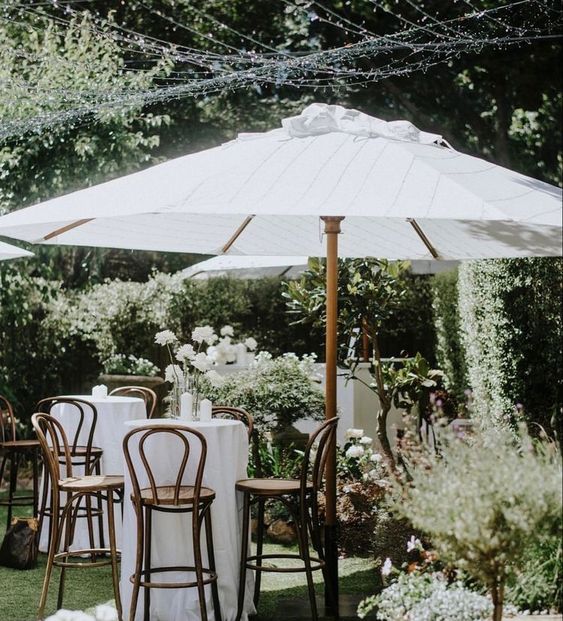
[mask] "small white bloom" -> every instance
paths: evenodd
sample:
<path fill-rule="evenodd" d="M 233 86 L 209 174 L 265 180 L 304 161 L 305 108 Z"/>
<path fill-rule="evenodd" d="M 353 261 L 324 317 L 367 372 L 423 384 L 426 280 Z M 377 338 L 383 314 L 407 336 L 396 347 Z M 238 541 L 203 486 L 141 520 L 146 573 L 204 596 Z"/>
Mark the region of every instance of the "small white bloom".
<path fill-rule="evenodd" d="M 204 326 L 196 327 L 192 332 L 192 340 L 196 342 L 201 343 L 205 342 L 211 346 L 217 339 L 212 327 L 207 325 L 208 326 Z"/>
<path fill-rule="evenodd" d="M 222 327 L 220 331 L 220 335 L 223 337 L 227 336 L 232 337 L 234 336 L 234 331 L 233 327 L 229 325 L 226 325 Z"/>
<path fill-rule="evenodd" d="M 96 621 L 118 621 L 118 617 L 116 608 L 107 604 L 96 606 L 94 612 Z"/>
<path fill-rule="evenodd" d="M 195 357 L 196 353 L 192 344 L 186 344 L 181 346 L 178 350 L 176 354 L 176 359 L 181 362 L 186 360 L 191 360 Z"/>
<path fill-rule="evenodd" d="M 371 437 L 367 436 L 362 436 L 359 441 L 361 445 L 369 446 L 373 443 L 373 439 Z"/>
<path fill-rule="evenodd" d="M 417 549 L 421 550 L 422 549 L 422 545 L 419 539 L 412 535 L 410 539 L 407 543 L 407 552 L 411 552 Z"/>
<path fill-rule="evenodd" d="M 200 352 L 195 356 L 191 362 L 194 368 L 204 373 L 208 371 L 212 365 L 212 360 L 208 357 L 206 353 Z"/>
<path fill-rule="evenodd" d="M 220 386 L 224 383 L 225 379 L 224 377 L 220 375 L 217 371 L 213 370 L 209 370 L 204 376 L 208 379 L 212 386 L 216 388 Z"/>
<path fill-rule="evenodd" d="M 383 564 L 381 571 L 382 576 L 389 576 L 392 570 L 392 562 L 390 558 L 386 558 L 385 562 Z"/>
<path fill-rule="evenodd" d="M 364 448 L 360 445 L 353 445 L 348 448 L 345 454 L 347 458 L 358 458 L 363 456 L 365 451 L 364 452 Z"/>
<path fill-rule="evenodd" d="M 163 330 L 165 331 L 158 332 L 155 336 L 155 343 L 164 346 L 173 344 L 178 340 L 174 333 L 170 330 Z"/>
<path fill-rule="evenodd" d="M 383 460 L 383 458 L 381 454 L 376 452 L 373 452 L 370 457 L 370 460 L 375 463 L 381 463 Z"/>
<path fill-rule="evenodd" d="M 250 352 L 251 351 L 255 351 L 257 347 L 257 341 L 252 337 L 248 337 L 244 342 L 244 344 Z"/>
<path fill-rule="evenodd" d="M 364 436 L 364 431 L 365 430 L 361 429 L 350 428 L 346 430 L 346 434 L 345 435 L 346 439 L 358 439 Z"/>
<path fill-rule="evenodd" d="M 177 381 L 183 377 L 183 371 L 179 365 L 173 365 L 171 364 L 166 367 L 165 372 L 165 380 L 168 382 L 173 383 Z"/>

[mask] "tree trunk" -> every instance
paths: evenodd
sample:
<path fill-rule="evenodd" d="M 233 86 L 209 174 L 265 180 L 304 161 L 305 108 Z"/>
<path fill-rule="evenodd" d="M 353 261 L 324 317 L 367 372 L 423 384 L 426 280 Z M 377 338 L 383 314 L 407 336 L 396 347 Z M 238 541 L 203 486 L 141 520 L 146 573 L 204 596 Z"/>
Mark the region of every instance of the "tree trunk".
<path fill-rule="evenodd" d="M 499 583 L 494 586 L 492 590 L 493 612 L 493 621 L 502 621 L 503 615 L 504 591 L 504 581 L 500 581 Z"/>
<path fill-rule="evenodd" d="M 378 439 L 381 446 L 383 455 L 389 467 L 391 472 L 394 472 L 396 465 L 395 460 L 387 434 L 387 418 L 391 407 L 384 407 L 382 403 L 382 408 L 379 412 L 377 418 L 377 424 L 378 422 L 377 431 Z"/>

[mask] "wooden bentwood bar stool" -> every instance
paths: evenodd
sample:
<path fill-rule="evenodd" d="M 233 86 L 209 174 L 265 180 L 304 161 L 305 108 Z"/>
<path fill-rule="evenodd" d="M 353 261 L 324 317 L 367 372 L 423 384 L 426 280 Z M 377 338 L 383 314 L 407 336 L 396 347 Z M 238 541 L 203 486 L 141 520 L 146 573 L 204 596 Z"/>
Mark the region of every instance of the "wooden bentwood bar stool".
<path fill-rule="evenodd" d="M 122 495 L 124 483 L 123 476 L 100 475 L 73 476 L 73 464 L 67 438 L 62 424 L 52 416 L 36 412 L 32 417 L 32 423 L 38 437 L 42 450 L 44 463 L 49 476 L 52 493 L 50 529 L 51 534 L 45 576 L 38 611 L 38 620 L 43 618 L 53 566 L 61 567 L 57 605 L 58 609 L 62 608 L 64 591 L 65 573 L 67 568 L 80 568 L 84 569 L 111 564 L 114 594 L 119 619 L 122 619 L 118 569 L 119 553 L 116 547 L 114 510 L 114 493 Z M 109 548 L 93 548 L 70 551 L 75 530 L 77 514 L 81 499 L 105 492 L 107 499 L 107 514 L 109 538 Z M 85 561 L 83 555 L 90 555 L 90 561 Z M 63 550 L 59 551 L 64 534 Z M 66 494 L 66 500 L 61 501 L 62 494 Z M 73 556 L 81 560 L 72 561 Z M 109 559 L 105 557 L 109 552 Z"/>
<path fill-rule="evenodd" d="M 38 463 L 39 443 L 36 439 L 24 440 L 17 440 L 16 422 L 12 406 L 6 398 L 0 395 L 0 455 L 2 460 L 0 464 L 0 485 L 2 482 L 6 465 L 9 464 L 10 471 L 8 498 L 0 501 L 0 506 L 7 506 L 7 527 L 9 529 L 12 517 L 13 507 L 33 505 L 33 516 L 38 515 Z M 30 459 L 32 466 L 32 495 L 16 495 L 18 470 L 22 459 Z"/>
<path fill-rule="evenodd" d="M 73 431 L 69 445 L 69 452 L 73 467 L 83 469 L 84 475 L 101 475 L 101 459 L 103 455 L 103 449 L 92 445 L 97 422 L 97 409 L 91 402 L 82 399 L 70 397 L 49 397 L 38 402 L 36 406 L 36 412 L 50 415 L 54 407 L 65 404 L 67 408 L 67 415 L 74 418 Z M 102 498 L 101 493 L 96 496 L 97 508 L 92 507 L 92 498 L 88 495 L 84 497 L 85 507 L 76 507 L 76 518 L 87 520 L 90 547 L 95 548 L 93 520 L 97 516 L 99 541 L 101 549 L 105 546 L 104 540 Z M 39 512 L 39 531 L 40 535 L 45 517 L 51 518 L 53 514 L 52 501 L 48 499 L 48 487 L 45 483 L 42 492 L 42 497 Z M 59 464 L 64 465 L 66 456 L 64 451 L 59 453 Z M 48 545 L 50 547 L 50 529 Z M 61 512 L 62 507 L 58 507 Z"/>
<path fill-rule="evenodd" d="M 124 386 L 113 389 L 109 394 L 109 396 L 116 396 L 135 397 L 140 398 L 144 401 L 148 419 L 152 419 L 156 410 L 157 402 L 157 395 L 152 389 L 140 386 Z"/>
<path fill-rule="evenodd" d="M 131 496 L 137 519 L 137 542 L 135 572 L 129 579 L 133 584 L 129 620 L 134 621 L 136 612 L 140 587 L 144 587 L 144 621 L 150 621 L 150 588 L 164 589 L 197 588 L 198 592 L 201 620 L 208 620 L 204 585 L 211 584 L 215 621 L 221 621 L 221 615 L 216 572 L 212 531 L 211 508 L 215 495 L 214 490 L 202 486 L 207 450 L 206 438 L 198 430 L 170 425 L 155 427 L 143 427 L 130 431 L 124 438 L 123 449 L 133 488 Z M 152 515 L 154 511 L 172 513 L 191 513 L 194 566 L 151 566 Z M 174 485 L 158 485 L 146 455 L 145 444 L 151 437 L 166 435 L 177 438 L 182 449 Z M 169 572 L 194 572 L 197 580 L 184 582 L 153 582 L 153 575 Z M 131 456 L 130 443 L 133 436 L 140 436 L 133 454 L 140 459 L 145 475 L 149 482 L 149 487 L 140 487 L 138 474 Z M 182 483 L 191 455 L 196 466 L 193 485 L 186 485 Z M 209 567 L 203 567 L 201 544 L 201 528 L 204 523 Z"/>
<path fill-rule="evenodd" d="M 329 447 L 335 440 L 338 417 L 323 422 L 312 435 L 305 450 L 300 480 L 256 478 L 237 481 L 236 489 L 244 494 L 242 538 L 239 584 L 237 621 L 241 619 L 244 604 L 247 569 L 253 569 L 256 573 L 254 603 L 258 607 L 261 571 L 286 573 L 291 572 L 306 572 L 312 619 L 316 621 L 318 617 L 312 571 L 323 570 L 325 588 L 329 588 L 330 582 L 327 578 L 325 565 L 318 506 L 318 494 L 322 486 Z M 263 519 L 259 520 L 257 534 L 257 555 L 248 556 L 248 543 L 251 503 L 258 501 L 262 507 L 266 500 L 278 500 L 286 506 L 294 520 L 299 546 L 299 554 L 262 554 L 264 532 Z M 299 559 L 303 565 L 296 567 L 273 567 L 262 563 L 267 559 Z M 319 557 L 311 557 L 309 549 L 309 535 L 313 547 Z M 329 598 L 334 596 L 329 590 Z"/>

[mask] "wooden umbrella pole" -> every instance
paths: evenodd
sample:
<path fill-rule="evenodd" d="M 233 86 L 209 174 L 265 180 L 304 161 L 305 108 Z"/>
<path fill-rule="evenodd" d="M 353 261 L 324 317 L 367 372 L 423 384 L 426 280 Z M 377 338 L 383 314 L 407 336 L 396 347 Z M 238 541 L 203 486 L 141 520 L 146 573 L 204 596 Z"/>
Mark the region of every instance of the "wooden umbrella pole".
<path fill-rule="evenodd" d="M 337 342 L 338 292 L 338 236 L 341 231 L 340 224 L 344 217 L 321 217 L 325 224 L 325 233 L 327 237 L 326 309 L 326 381 L 325 414 L 327 420 L 337 415 Z M 337 526 L 336 503 L 336 439 L 334 436 L 328 449 L 328 456 L 326 464 L 326 491 L 325 545 L 326 577 L 329 582 L 325 591 L 325 603 L 331 610 L 332 615 L 337 619 L 339 615 Z"/>

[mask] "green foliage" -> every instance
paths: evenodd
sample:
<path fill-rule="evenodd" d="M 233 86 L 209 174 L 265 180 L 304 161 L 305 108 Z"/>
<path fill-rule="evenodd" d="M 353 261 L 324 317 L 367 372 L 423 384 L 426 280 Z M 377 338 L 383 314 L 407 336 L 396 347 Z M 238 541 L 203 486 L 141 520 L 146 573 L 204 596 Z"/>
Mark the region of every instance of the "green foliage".
<path fill-rule="evenodd" d="M 140 358 L 133 355 L 119 354 L 114 354 L 102 363 L 103 369 L 105 374 L 131 375 L 153 377 L 159 375 L 159 368 L 150 361 L 144 358 Z"/>
<path fill-rule="evenodd" d="M 563 605 L 563 556 L 562 541 L 559 533 L 539 533 L 524 552 L 522 565 L 508 585 L 507 599 L 521 610 L 539 611 L 554 610 L 561 612 Z"/>
<path fill-rule="evenodd" d="M 513 434 L 506 432 L 498 432 L 487 436 L 478 435 L 468 442 L 451 438 L 442 443 L 440 456 L 430 454 L 427 461 L 411 469 L 412 482 L 404 489 L 395 509 L 406 516 L 415 527 L 428 534 L 441 559 L 462 569 L 489 589 L 497 609 L 502 608 L 503 590 L 508 577 L 523 565 L 526 551 L 531 541 L 541 540 L 543 532 L 561 537 L 562 480 L 561 459 L 553 443 L 533 443 L 524 432 L 519 446 L 514 445 Z"/>
<path fill-rule="evenodd" d="M 224 383 L 219 387 L 209 390 L 209 398 L 216 404 L 241 407 L 251 413 L 259 432 L 269 431 L 273 429 L 281 430 L 303 418 L 322 419 L 324 414 L 324 396 L 319 386 L 313 381 L 312 358 L 305 356 L 301 360 L 294 354 L 286 354 L 276 359 L 263 353 L 257 357 L 257 363 L 247 370 L 228 375 Z"/>
<path fill-rule="evenodd" d="M 460 318 L 458 308 L 458 270 L 435 275 L 432 281 L 432 304 L 436 337 L 436 357 L 438 367 L 443 370 L 445 387 L 459 399 L 463 397 L 464 391 L 468 385 L 464 346 L 461 337 Z"/>
<path fill-rule="evenodd" d="M 459 305 L 464 345 L 467 355 L 468 375 L 474 394 L 474 415 L 484 427 L 514 427 L 517 419 L 515 405 L 522 403 L 525 418 L 528 423 L 537 423 L 550 432 L 559 431 L 563 384 L 562 322 L 561 301 L 563 282 L 563 259 L 536 259 L 490 260 L 464 263 L 460 269 L 459 292 Z M 531 427 L 532 434 L 538 430 Z"/>

